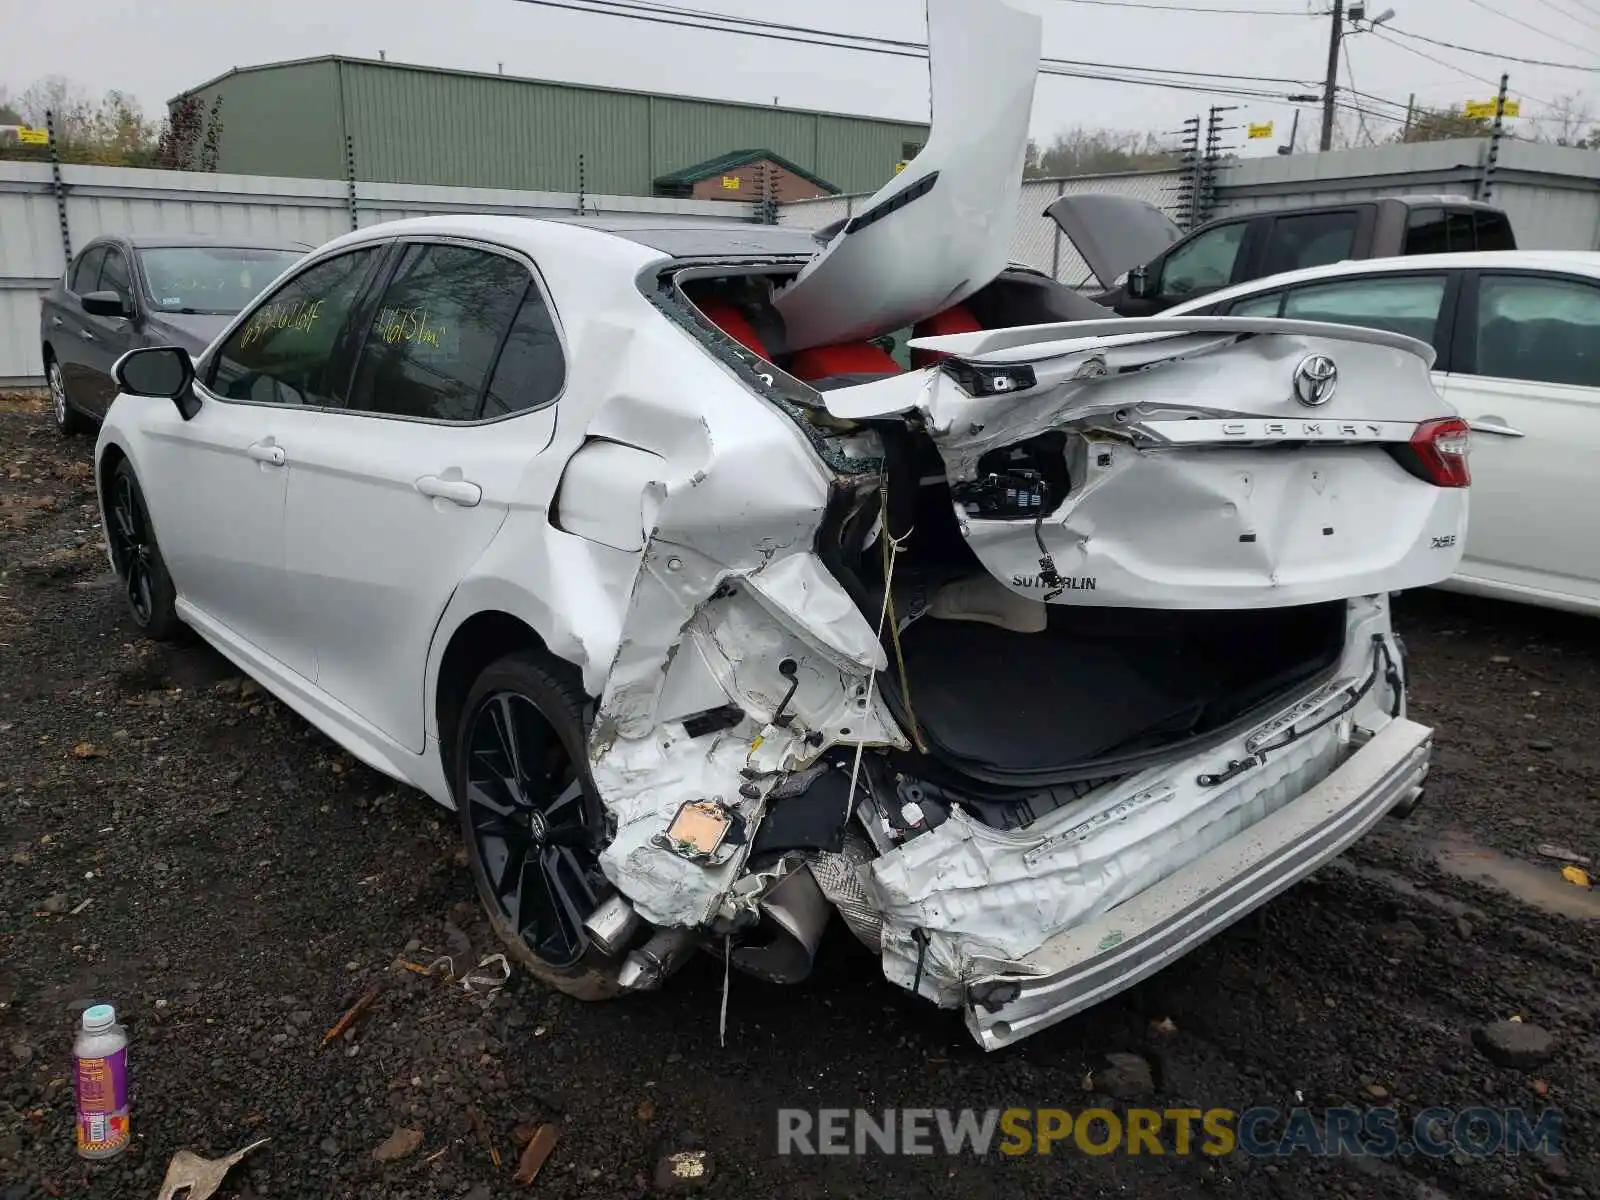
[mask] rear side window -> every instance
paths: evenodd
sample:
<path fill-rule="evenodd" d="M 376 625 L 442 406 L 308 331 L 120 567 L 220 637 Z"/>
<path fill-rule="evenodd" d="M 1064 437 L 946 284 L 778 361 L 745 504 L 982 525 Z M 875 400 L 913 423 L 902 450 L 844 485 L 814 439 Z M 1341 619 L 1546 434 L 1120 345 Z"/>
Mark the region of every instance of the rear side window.
<path fill-rule="evenodd" d="M 1367 277 L 1296 289 L 1288 293 L 1283 314 L 1285 318 L 1320 321 L 1358 326 L 1400 333 L 1428 343 L 1433 343 L 1446 288 L 1446 277 L 1442 275 L 1393 277 Z"/>
<path fill-rule="evenodd" d="M 217 354 L 208 385 L 219 395 L 230 399 L 263 403 L 333 406 L 342 403 L 350 365 L 340 337 L 362 286 L 379 253 L 378 247 L 368 247 L 321 261 L 282 285 L 263 299 L 234 330 Z"/>
<path fill-rule="evenodd" d="M 1277 218 L 1272 222 L 1261 262 L 1260 275 L 1265 276 L 1338 262 L 1351 256 L 1354 246 L 1359 215 L 1355 210 L 1309 214 Z"/>
<path fill-rule="evenodd" d="M 527 269 L 512 258 L 480 249 L 444 244 L 418 244 L 407 247 L 382 297 L 360 352 L 350 402 L 352 409 L 397 416 L 458 422 L 477 420 L 492 371 L 532 280 Z M 525 329 L 522 347 L 537 349 L 537 320 Z M 515 388 L 508 377 L 499 403 L 508 403 Z"/>
<path fill-rule="evenodd" d="M 546 407 L 557 399 L 565 383 L 564 357 L 552 314 L 537 285 L 530 282 L 503 346 L 486 391 L 480 416 L 486 419 Z"/>
<path fill-rule="evenodd" d="M 1504 251 L 1516 249 L 1516 243 L 1509 218 L 1505 213 L 1494 211 L 1476 210 L 1475 215 L 1476 245 L 1475 249 L 1482 251 Z"/>
<path fill-rule="evenodd" d="M 1475 374 L 1501 378 L 1600 388 L 1600 288 L 1584 282 L 1535 276 L 1485 275 L 1480 281 Z"/>
<path fill-rule="evenodd" d="M 73 292 L 80 295 L 97 290 L 98 281 L 106 251 L 104 245 L 91 248 L 80 255 L 73 269 L 70 286 Z"/>
<path fill-rule="evenodd" d="M 1444 210 L 1440 208 L 1420 208 L 1409 211 L 1403 252 L 1406 256 L 1448 252 L 1451 247 L 1448 241 Z"/>

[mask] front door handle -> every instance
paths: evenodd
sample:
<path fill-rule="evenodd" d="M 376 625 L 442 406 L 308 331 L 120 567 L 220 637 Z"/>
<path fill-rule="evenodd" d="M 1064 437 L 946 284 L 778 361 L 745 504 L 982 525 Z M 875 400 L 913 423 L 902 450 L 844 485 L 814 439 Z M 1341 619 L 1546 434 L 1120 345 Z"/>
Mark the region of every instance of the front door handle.
<path fill-rule="evenodd" d="M 1468 422 L 1470 429 L 1476 432 L 1492 434 L 1505 437 L 1518 438 L 1526 436 L 1523 432 L 1510 426 L 1499 419 L 1490 417 L 1479 420 L 1473 420 Z"/>
<path fill-rule="evenodd" d="M 81 339 L 92 342 L 96 340 L 93 334 L 87 330 L 80 330 L 79 332 Z"/>
<path fill-rule="evenodd" d="M 481 502 L 482 490 L 479 485 L 459 478 L 443 478 L 432 475 L 426 475 L 416 480 L 414 485 L 419 493 L 430 498 L 442 499 L 462 507 L 475 507 Z"/>
<path fill-rule="evenodd" d="M 248 448 L 248 453 L 251 458 L 266 465 L 275 466 L 283 466 L 286 461 L 286 454 L 283 448 L 270 440 L 250 444 Z"/>
<path fill-rule="evenodd" d="M 52 316 L 51 323 L 53 327 L 59 327 L 63 326 L 64 322 L 62 318 L 58 316 Z"/>

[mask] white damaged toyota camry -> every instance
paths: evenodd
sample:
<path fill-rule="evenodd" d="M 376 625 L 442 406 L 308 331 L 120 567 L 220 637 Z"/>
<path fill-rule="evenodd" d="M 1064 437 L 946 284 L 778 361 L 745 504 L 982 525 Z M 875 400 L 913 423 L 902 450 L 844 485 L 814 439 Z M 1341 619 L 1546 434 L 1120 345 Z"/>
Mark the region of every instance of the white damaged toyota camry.
<path fill-rule="evenodd" d="M 776 983 L 803 979 L 834 912 L 879 956 L 887 979 L 954 1010 L 987 1049 L 1008 1045 L 1151 974 L 1327 862 L 1389 813 L 1415 804 L 1428 770 L 1432 731 L 1406 718 L 1405 661 L 1390 626 L 1389 593 L 1443 581 L 1456 569 L 1467 514 L 1466 430 L 1429 383 L 1430 348 L 1387 332 L 1269 318 L 1114 319 L 1041 274 L 1006 262 L 1039 47 L 1038 20 L 991 0 L 928 0 L 935 128 L 925 151 L 850 222 L 818 234 L 770 226 L 452 216 L 382 223 L 337 239 L 293 266 L 201 356 L 155 347 L 125 355 L 95 453 L 110 552 L 136 622 L 155 638 L 189 626 L 351 754 L 457 810 L 480 897 L 518 960 L 552 985 L 589 1000 L 653 989 L 702 949 Z"/>

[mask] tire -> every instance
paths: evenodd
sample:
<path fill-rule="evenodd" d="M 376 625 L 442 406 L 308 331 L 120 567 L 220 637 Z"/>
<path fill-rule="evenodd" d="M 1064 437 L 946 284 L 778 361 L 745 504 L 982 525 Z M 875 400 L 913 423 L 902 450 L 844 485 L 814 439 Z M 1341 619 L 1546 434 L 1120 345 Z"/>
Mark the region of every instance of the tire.
<path fill-rule="evenodd" d="M 53 354 L 47 351 L 44 356 L 47 380 L 51 396 L 53 417 L 59 433 L 68 437 L 88 433 L 92 428 L 92 423 L 77 409 L 72 405 L 68 397 L 61 369 Z"/>
<path fill-rule="evenodd" d="M 604 811 L 588 769 L 584 714 L 587 700 L 579 689 L 552 670 L 547 657 L 523 650 L 495 661 L 478 676 L 467 694 L 457 732 L 451 782 L 469 865 L 484 909 L 511 957 L 542 982 L 581 1001 L 603 1001 L 618 996 L 617 962 L 606 960 L 591 946 L 581 923 L 610 890 L 597 863 L 604 840 Z M 516 762 L 507 751 L 516 747 Z"/>
<path fill-rule="evenodd" d="M 142 492 L 130 461 L 122 460 L 113 471 L 105 503 L 108 538 L 113 562 L 132 620 L 144 635 L 159 642 L 176 641 L 184 628 L 175 611 L 176 591 L 163 560 Z"/>

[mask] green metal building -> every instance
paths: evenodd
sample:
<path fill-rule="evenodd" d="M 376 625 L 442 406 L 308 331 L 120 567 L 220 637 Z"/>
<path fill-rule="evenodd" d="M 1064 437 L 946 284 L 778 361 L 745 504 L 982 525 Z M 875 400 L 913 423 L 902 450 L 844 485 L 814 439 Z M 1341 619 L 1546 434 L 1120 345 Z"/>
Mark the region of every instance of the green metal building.
<path fill-rule="evenodd" d="M 762 146 L 848 194 L 874 191 L 926 141 L 928 126 L 777 107 L 646 93 L 361 59 L 327 56 L 234 69 L 173 99 L 173 107 L 192 96 L 208 111 L 220 96 L 217 170 L 222 172 L 325 179 L 345 179 L 347 137 L 359 181 L 561 191 L 580 189 L 593 195 L 652 195 L 656 180 L 738 150 Z"/>

